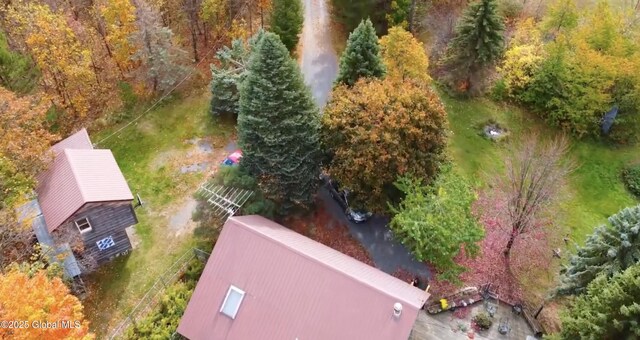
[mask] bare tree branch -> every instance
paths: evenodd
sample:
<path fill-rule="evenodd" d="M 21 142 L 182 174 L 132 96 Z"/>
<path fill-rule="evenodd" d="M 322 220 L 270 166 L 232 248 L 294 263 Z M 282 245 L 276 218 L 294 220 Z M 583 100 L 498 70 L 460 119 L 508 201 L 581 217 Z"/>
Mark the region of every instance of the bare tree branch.
<path fill-rule="evenodd" d="M 509 240 L 504 251 L 505 256 L 509 256 L 511 249 L 516 238 L 520 235 L 528 232 L 537 226 L 540 215 L 551 204 L 556 200 L 560 189 L 565 179 L 575 168 L 574 162 L 565 158 L 569 148 L 569 143 L 565 136 L 555 138 L 548 141 L 542 142 L 537 134 L 533 134 L 524 138 L 522 142 L 514 148 L 505 160 L 506 174 L 496 179 L 496 186 L 506 198 L 507 206 L 506 218 L 511 234 Z"/>

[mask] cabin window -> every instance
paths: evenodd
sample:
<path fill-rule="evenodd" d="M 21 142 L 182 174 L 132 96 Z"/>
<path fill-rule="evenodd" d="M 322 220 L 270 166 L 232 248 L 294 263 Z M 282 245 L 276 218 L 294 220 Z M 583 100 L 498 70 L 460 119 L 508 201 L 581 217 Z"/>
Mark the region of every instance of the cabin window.
<path fill-rule="evenodd" d="M 104 250 L 109 248 L 115 245 L 115 243 L 112 237 L 110 236 L 96 242 L 97 246 L 99 249 L 100 250 Z"/>
<path fill-rule="evenodd" d="M 231 285 L 228 290 L 225 298 L 221 307 L 220 312 L 228 316 L 234 320 L 244 297 L 245 292 L 235 286 Z"/>
<path fill-rule="evenodd" d="M 92 230 L 92 227 L 88 219 L 89 218 L 83 218 L 76 220 L 75 223 L 76 226 L 81 233 L 87 232 Z"/>

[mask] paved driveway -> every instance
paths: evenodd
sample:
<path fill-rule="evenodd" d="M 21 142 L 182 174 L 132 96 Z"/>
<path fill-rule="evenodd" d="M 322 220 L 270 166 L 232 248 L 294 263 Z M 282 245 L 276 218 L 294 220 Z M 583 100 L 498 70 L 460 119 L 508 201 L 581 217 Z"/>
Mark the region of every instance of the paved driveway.
<path fill-rule="evenodd" d="M 338 71 L 338 60 L 332 44 L 330 18 L 327 5 L 327 0 L 303 0 L 304 6 L 304 24 L 301 39 L 302 49 L 300 58 L 301 68 L 306 83 L 310 88 L 313 96 L 317 104 L 322 108 L 327 100 Z"/>
<path fill-rule="evenodd" d="M 389 218 L 381 216 L 375 216 L 365 223 L 358 224 L 348 221 L 342 209 L 325 188 L 322 188 L 319 193 L 319 197 L 325 204 L 327 211 L 338 221 L 347 225 L 350 233 L 357 240 L 364 246 L 371 256 L 376 266 L 383 271 L 390 274 L 401 268 L 418 276 L 424 278 L 430 278 L 431 274 L 428 268 L 424 263 L 416 261 L 407 249 L 401 244 L 395 240 L 387 226 Z"/>

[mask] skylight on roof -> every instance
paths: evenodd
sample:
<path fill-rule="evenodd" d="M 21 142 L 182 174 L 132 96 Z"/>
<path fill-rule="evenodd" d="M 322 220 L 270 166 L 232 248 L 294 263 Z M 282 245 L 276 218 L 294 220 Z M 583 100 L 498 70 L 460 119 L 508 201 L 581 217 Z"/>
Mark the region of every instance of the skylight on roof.
<path fill-rule="evenodd" d="M 244 298 L 245 292 L 235 286 L 231 285 L 228 290 L 225 298 L 221 307 L 220 312 L 228 316 L 233 319 L 234 319 Z"/>

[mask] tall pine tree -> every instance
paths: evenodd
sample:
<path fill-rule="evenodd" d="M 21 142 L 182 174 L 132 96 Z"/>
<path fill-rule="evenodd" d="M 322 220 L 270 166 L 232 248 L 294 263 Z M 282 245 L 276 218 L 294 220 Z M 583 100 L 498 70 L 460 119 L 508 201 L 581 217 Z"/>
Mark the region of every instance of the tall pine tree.
<path fill-rule="evenodd" d="M 210 112 L 215 116 L 227 115 L 237 119 L 239 108 L 239 87 L 247 72 L 247 66 L 252 50 L 262 36 L 264 31 L 261 30 L 245 43 L 242 39 L 236 39 L 232 42 L 231 47 L 225 46 L 217 52 L 216 57 L 219 61 L 219 65 L 211 64 L 212 80 L 210 86 L 212 94 L 210 108 Z"/>
<path fill-rule="evenodd" d="M 271 15 L 270 30 L 278 35 L 283 43 L 289 51 L 294 51 L 297 45 L 303 24 L 303 18 L 302 1 L 298 0 L 274 0 Z"/>
<path fill-rule="evenodd" d="M 0 31 L 0 84 L 10 90 L 19 93 L 27 93 L 35 87 L 39 77 L 38 70 L 30 58 L 12 50 L 9 46 L 4 32 Z"/>
<path fill-rule="evenodd" d="M 317 180 L 319 173 L 319 114 L 297 64 L 290 56 L 286 48 L 277 35 L 265 32 L 253 51 L 249 62 L 247 74 L 240 88 L 240 110 L 238 118 L 238 130 L 239 144 L 243 151 L 241 166 L 257 179 L 266 196 L 279 204 L 281 213 L 285 213 L 295 206 L 306 206 L 310 204 L 317 187 Z"/>
<path fill-rule="evenodd" d="M 153 92 L 160 92 L 165 91 L 179 82 L 179 81 L 190 69 L 182 64 L 186 63 L 186 53 L 173 43 L 173 32 L 169 28 L 162 26 L 161 14 L 158 10 L 143 0 L 136 0 L 136 23 L 138 27 L 138 31 L 132 36 L 134 42 L 141 47 L 136 54 L 132 56 L 132 60 L 140 62 L 143 67 L 139 71 L 139 76 Z"/>
<path fill-rule="evenodd" d="M 351 86 L 361 77 L 373 77 L 382 78 L 385 73 L 385 67 L 381 59 L 379 42 L 374 28 L 370 20 L 368 19 L 362 21 L 359 25 L 349 36 L 346 48 L 341 57 L 339 73 L 335 83 L 342 83 Z"/>
<path fill-rule="evenodd" d="M 445 62 L 452 70 L 455 77 L 466 77 L 467 82 L 470 82 L 471 76 L 484 67 L 496 61 L 502 54 L 504 47 L 504 39 L 503 35 L 504 27 L 503 19 L 497 12 L 497 6 L 495 0 L 480 0 L 480 1 L 470 4 L 465 11 L 456 28 L 455 35 L 449 46 Z"/>
<path fill-rule="evenodd" d="M 556 292 L 560 295 L 580 294 L 584 292 L 588 284 L 600 274 L 606 275 L 607 277 L 624 270 L 640 261 L 640 206 L 624 209 L 608 218 L 610 226 L 605 225 L 598 227 L 588 239 L 583 247 L 578 248 L 577 254 L 572 257 L 568 266 L 561 277 L 561 282 Z"/>
<path fill-rule="evenodd" d="M 560 334 L 560 339 L 640 339 L 640 264 L 636 264 L 608 279 L 605 275 L 601 275 L 589 284 L 586 293 L 578 297 L 562 317 L 562 330 Z"/>

